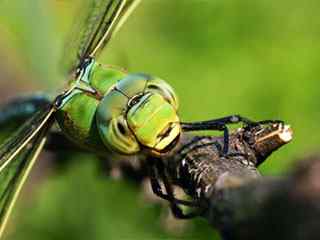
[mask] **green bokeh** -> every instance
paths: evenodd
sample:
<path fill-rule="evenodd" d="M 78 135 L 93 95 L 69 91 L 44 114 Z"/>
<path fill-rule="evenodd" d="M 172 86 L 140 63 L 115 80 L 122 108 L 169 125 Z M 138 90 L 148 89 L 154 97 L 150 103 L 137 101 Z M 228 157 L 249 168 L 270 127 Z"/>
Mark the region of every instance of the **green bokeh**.
<path fill-rule="evenodd" d="M 187 121 L 215 118 L 235 113 L 239 113 L 254 119 L 282 119 L 290 124 L 294 131 L 294 141 L 271 156 L 261 169 L 266 174 L 281 174 L 291 167 L 297 158 L 318 150 L 320 135 L 317 130 L 320 117 L 319 105 L 320 47 L 320 17 L 318 13 L 320 2 L 315 0 L 302 1 L 248 0 L 239 1 L 183 0 L 145 0 L 106 49 L 99 60 L 105 63 L 122 66 L 132 72 L 146 72 L 160 77 L 168 81 L 175 89 L 180 98 L 180 117 Z M 97 177 L 94 170 L 94 161 L 78 161 L 74 158 L 74 164 L 59 174 L 53 174 L 38 187 L 40 191 L 32 191 L 32 196 L 26 192 L 24 194 L 28 207 L 21 206 L 15 213 L 16 217 L 12 229 L 17 225 L 20 230 L 9 239 L 172 239 L 176 238 L 160 229 L 159 218 L 160 208 L 151 204 L 144 204 L 139 197 L 137 187 L 124 182 L 105 181 Z M 80 1 L 7 1 L 1 1 L 0 32 L 1 55 L 0 66 L 0 89 L 8 88 L 9 84 L 23 90 L 43 90 L 56 91 L 63 83 L 56 71 L 63 40 L 72 19 L 76 13 L 73 3 Z M 203 221 L 196 221 L 192 229 L 187 231 L 182 237 L 186 239 L 212 239 L 213 233 Z M 15 88 L 10 95 L 15 95 Z M 9 81 L 8 76 L 15 80 Z"/>

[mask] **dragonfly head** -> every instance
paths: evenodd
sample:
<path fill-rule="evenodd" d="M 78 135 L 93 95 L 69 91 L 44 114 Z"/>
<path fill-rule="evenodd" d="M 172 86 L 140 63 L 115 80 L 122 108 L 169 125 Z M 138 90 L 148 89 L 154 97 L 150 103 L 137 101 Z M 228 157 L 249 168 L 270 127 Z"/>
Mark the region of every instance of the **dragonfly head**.
<path fill-rule="evenodd" d="M 97 123 L 101 138 L 107 147 L 124 154 L 133 154 L 145 149 L 149 150 L 154 154 L 158 155 L 167 151 L 176 143 L 180 136 L 181 130 L 179 118 L 177 114 L 178 104 L 177 98 L 173 90 L 165 81 L 142 74 L 130 74 L 118 82 L 113 89 L 105 95 L 98 107 L 97 116 Z"/>

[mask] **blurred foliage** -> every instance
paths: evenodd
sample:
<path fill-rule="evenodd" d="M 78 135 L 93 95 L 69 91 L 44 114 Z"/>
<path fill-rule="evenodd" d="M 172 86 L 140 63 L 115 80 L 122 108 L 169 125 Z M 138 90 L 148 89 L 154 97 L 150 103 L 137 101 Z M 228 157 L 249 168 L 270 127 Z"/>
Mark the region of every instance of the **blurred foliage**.
<path fill-rule="evenodd" d="M 265 119 L 281 119 L 291 124 L 294 130 L 294 141 L 273 155 L 260 169 L 266 174 L 278 174 L 287 170 L 298 157 L 306 153 L 318 150 L 320 138 L 317 122 L 320 118 L 319 104 L 320 48 L 320 17 L 318 13 L 320 2 L 315 0 L 304 1 L 246 0 L 241 1 L 177 0 L 145 0 L 106 49 L 99 61 L 124 67 L 131 72 L 144 72 L 156 75 L 166 80 L 173 85 L 180 98 L 182 119 L 190 121 L 214 118 L 236 113 L 258 120 Z M 147 239 L 174 238 L 160 229 L 158 218 L 160 209 L 155 206 L 144 204 L 138 196 L 138 188 L 125 182 L 106 181 L 98 178 L 93 172 L 94 161 L 85 163 L 75 160 L 68 170 L 52 176 L 39 186 L 39 191 L 32 190 L 32 201 L 22 204 L 16 216 L 9 239 L 100 239 L 104 238 L 117 239 Z M 1 12 L 0 21 L 0 88 L 3 95 L 10 96 L 31 91 L 48 90 L 53 93 L 64 84 L 58 70 L 59 57 L 63 48 L 63 41 L 75 15 L 80 1 L 68 0 L 53 0 L 13 1 L 5 0 L 0 3 Z M 184 238 L 212 239 L 213 232 L 204 222 L 195 221 L 193 228 L 185 233 Z M 25 196 L 31 195 L 25 192 Z"/>

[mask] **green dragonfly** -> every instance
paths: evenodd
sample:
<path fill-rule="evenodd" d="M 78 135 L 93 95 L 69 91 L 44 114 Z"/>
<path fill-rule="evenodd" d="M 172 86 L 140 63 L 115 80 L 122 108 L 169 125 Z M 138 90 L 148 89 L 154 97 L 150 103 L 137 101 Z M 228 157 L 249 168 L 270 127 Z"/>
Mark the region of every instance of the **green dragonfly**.
<path fill-rule="evenodd" d="M 251 121 L 238 115 L 234 115 L 212 120 L 191 123 L 181 122 L 178 113 L 178 100 L 174 91 L 168 83 L 161 79 L 147 74 L 129 74 L 119 68 L 105 66 L 97 62 L 96 59 L 141 0 L 91 0 L 85 10 L 82 18 L 82 24 L 77 24 L 75 33 L 69 41 L 73 46 L 66 48 L 63 59 L 66 79 L 69 80 L 66 89 L 52 101 L 44 100 L 42 105 L 32 112 L 32 116 L 11 136 L 0 146 L 0 175 L 6 180 L 0 181 L 0 238 L 3 233 L 10 214 L 20 191 L 36 160 L 46 144 L 47 137 L 56 121 L 62 132 L 68 140 L 89 151 L 109 157 L 113 154 L 124 155 L 141 155 L 146 156 L 146 163 L 150 171 L 151 185 L 155 194 L 169 201 L 172 210 L 175 216 L 181 218 L 195 217 L 196 213 L 183 213 L 179 205 L 198 206 L 198 202 L 180 200 L 175 198 L 169 182 L 162 170 L 166 164 L 161 158 L 177 146 L 183 132 L 203 130 L 218 130 L 224 132 L 225 139 L 223 152 L 228 155 L 228 133 L 227 124 L 243 122 L 247 124 L 256 124 Z M 16 115 L 25 114 L 24 104 L 35 104 L 40 99 L 35 98 L 19 102 L 10 106 L 10 110 L 2 109 L 1 114 L 9 119 L 12 112 Z M 159 183 L 159 178 L 164 182 L 166 192 L 164 193 Z M 21 109 L 16 111 L 12 108 Z"/>

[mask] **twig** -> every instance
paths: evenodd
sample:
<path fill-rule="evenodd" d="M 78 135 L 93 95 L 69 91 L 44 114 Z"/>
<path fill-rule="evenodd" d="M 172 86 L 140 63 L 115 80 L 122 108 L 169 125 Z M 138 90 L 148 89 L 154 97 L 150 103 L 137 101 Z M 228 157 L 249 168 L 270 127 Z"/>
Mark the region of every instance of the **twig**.
<path fill-rule="evenodd" d="M 264 126 L 262 130 L 252 129 L 241 129 L 230 137 L 230 156 L 220 155 L 223 148 L 223 139 L 211 137 L 194 137 L 185 141 L 181 147 L 174 154 L 167 158 L 168 168 L 173 182 L 181 187 L 194 199 L 200 199 L 206 202 L 208 206 L 203 216 L 212 226 L 219 230 L 224 239 L 320 239 L 320 156 L 314 156 L 309 160 L 297 166 L 295 171 L 288 176 L 279 178 L 261 177 L 256 167 L 261 163 L 274 151 L 291 140 L 292 132 L 288 126 L 280 125 Z"/>

